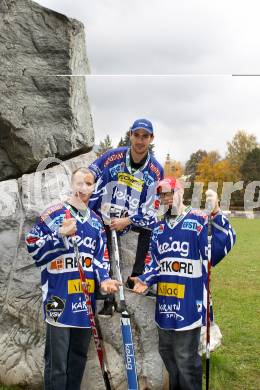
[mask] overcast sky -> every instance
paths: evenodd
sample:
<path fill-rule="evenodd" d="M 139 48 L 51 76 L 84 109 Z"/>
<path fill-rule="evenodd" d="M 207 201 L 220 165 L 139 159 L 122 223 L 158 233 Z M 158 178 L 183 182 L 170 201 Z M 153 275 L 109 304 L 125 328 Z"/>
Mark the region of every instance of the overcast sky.
<path fill-rule="evenodd" d="M 227 144 L 239 128 L 255 134 L 260 142 L 260 77 L 232 77 L 232 74 L 260 74 L 260 25 L 259 21 L 260 7 L 259 1 L 220 0 L 213 2 L 205 0 L 61 0 L 37 0 L 40 4 L 84 22 L 86 31 L 87 53 L 90 64 L 92 76 L 86 78 L 97 143 L 109 133 L 115 145 L 137 117 L 145 117 L 153 122 L 155 130 L 155 153 L 162 164 L 168 152 L 172 158 L 184 162 L 189 158 L 190 154 L 198 149 L 217 150 L 224 156 Z"/>

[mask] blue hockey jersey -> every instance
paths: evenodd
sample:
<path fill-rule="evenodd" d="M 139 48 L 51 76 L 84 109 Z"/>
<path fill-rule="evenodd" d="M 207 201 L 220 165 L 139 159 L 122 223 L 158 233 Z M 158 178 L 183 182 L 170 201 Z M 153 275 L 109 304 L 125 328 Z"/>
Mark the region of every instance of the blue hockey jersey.
<path fill-rule="evenodd" d="M 96 177 L 96 189 L 91 198 L 88 206 L 95 211 L 105 219 L 109 219 L 111 210 L 118 217 L 128 216 L 133 224 L 138 226 L 150 228 L 155 222 L 155 215 L 154 202 L 155 198 L 156 182 L 162 179 L 163 175 L 163 170 L 161 166 L 153 156 L 148 153 L 147 159 L 145 163 L 140 169 L 135 171 L 131 169 L 130 160 L 130 149 L 127 147 L 121 147 L 107 152 L 93 162 L 89 167 Z"/>
<path fill-rule="evenodd" d="M 149 254 L 144 275 L 137 277 L 149 285 L 157 283 L 157 291 L 155 321 L 159 327 L 163 329 L 186 330 L 205 325 L 207 273 L 207 219 L 207 215 L 200 211 L 187 207 L 177 219 L 168 218 L 157 223 L 152 236 Z M 231 249 L 235 242 L 236 237 L 235 233 L 224 214 L 218 213 L 212 220 L 212 266 L 216 265 Z"/>
<path fill-rule="evenodd" d="M 44 212 L 31 230 L 26 236 L 26 242 L 28 251 L 33 258 L 37 267 L 41 267 L 41 278 L 43 305 L 44 319 L 49 323 L 56 326 L 63 326 L 89 328 L 90 324 L 86 307 L 85 299 L 82 289 L 71 237 L 64 237 L 59 234 L 59 229 L 65 217 L 65 212 L 68 208 L 71 213 L 72 217 L 76 219 L 77 232 L 75 236 L 81 257 L 81 261 L 87 281 L 88 287 L 93 309 L 95 305 L 95 285 L 109 278 L 107 270 L 109 257 L 105 258 L 106 238 L 101 220 L 92 210 L 87 209 L 84 217 L 77 213 L 69 204 L 58 204 L 49 208 Z"/>

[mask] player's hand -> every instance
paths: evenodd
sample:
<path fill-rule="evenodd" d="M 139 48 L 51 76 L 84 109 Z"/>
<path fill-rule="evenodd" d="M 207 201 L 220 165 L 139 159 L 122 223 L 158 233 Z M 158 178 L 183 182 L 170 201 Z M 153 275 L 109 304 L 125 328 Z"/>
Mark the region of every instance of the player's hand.
<path fill-rule="evenodd" d="M 112 294 L 118 291 L 120 286 L 123 284 L 118 281 L 113 279 L 108 279 L 102 282 L 101 281 L 100 287 L 103 292 L 108 294 Z"/>
<path fill-rule="evenodd" d="M 127 217 L 123 217 L 125 218 L 114 218 L 111 220 L 110 229 L 113 230 L 119 231 L 122 230 L 130 224 L 131 224 L 131 220 Z"/>
<path fill-rule="evenodd" d="M 75 234 L 77 230 L 76 223 L 76 219 L 74 218 L 70 218 L 68 219 L 64 219 L 64 220 L 61 227 L 59 229 L 59 233 L 65 236 L 71 236 Z"/>
<path fill-rule="evenodd" d="M 217 193 L 211 189 L 210 189 L 208 190 L 207 190 L 205 194 L 206 194 L 206 208 L 209 212 L 214 214 L 218 212 L 220 208 L 219 207 L 219 202 Z"/>
<path fill-rule="evenodd" d="M 134 283 L 135 285 L 133 289 L 134 292 L 139 294 L 143 294 L 147 291 L 148 287 L 146 283 L 139 280 L 138 277 L 130 277 L 130 278 Z"/>

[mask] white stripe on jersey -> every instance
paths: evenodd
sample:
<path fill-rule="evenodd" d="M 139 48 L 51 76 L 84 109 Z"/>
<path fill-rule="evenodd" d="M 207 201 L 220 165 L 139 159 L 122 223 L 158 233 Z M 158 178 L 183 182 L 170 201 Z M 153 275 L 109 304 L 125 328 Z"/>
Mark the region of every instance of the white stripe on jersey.
<path fill-rule="evenodd" d="M 41 288 L 42 290 L 42 299 L 44 303 L 47 297 L 48 291 L 48 279 L 47 281 L 44 285 L 43 284 Z"/>
<path fill-rule="evenodd" d="M 53 253 L 59 252 L 63 251 L 59 248 L 55 249 L 45 252 L 37 261 L 36 259 L 36 263 L 37 263 L 41 262 L 44 258 L 49 257 L 47 256 Z"/>
<path fill-rule="evenodd" d="M 212 222 L 212 226 L 213 226 L 227 235 L 228 235 L 228 230 L 217 224 L 216 222 Z"/>
<path fill-rule="evenodd" d="M 233 247 L 234 243 L 234 241 L 232 231 L 233 230 L 229 229 L 229 233 L 231 244 L 231 249 Z"/>

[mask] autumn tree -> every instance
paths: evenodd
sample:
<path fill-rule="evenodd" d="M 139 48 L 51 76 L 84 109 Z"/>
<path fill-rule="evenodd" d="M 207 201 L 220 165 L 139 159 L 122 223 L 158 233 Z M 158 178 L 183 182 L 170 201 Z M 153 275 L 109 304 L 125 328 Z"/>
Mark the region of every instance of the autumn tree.
<path fill-rule="evenodd" d="M 252 134 L 248 134 L 245 130 L 239 130 L 235 135 L 232 140 L 232 141 L 227 143 L 227 149 L 228 149 L 226 157 L 229 159 L 230 163 L 237 173 L 236 176 L 235 181 L 241 179 L 240 169 L 247 156 L 249 152 L 258 147 L 256 136 Z"/>
<path fill-rule="evenodd" d="M 223 182 L 227 182 L 234 181 L 234 177 L 236 172 L 229 159 L 222 159 L 217 151 L 212 151 L 207 154 L 207 156 L 203 157 L 201 161 L 198 163 L 197 170 L 198 174 L 196 176 L 196 181 L 201 182 L 207 187 L 209 182 L 218 182 L 218 191 L 220 196 Z"/>
<path fill-rule="evenodd" d="M 113 148 L 112 143 L 112 141 L 109 135 L 107 135 L 104 140 L 105 141 L 100 141 L 97 152 L 97 155 L 98 157 L 102 155 L 109 150 Z"/>
<path fill-rule="evenodd" d="M 200 149 L 193 153 L 192 153 L 188 161 L 186 162 L 185 167 L 185 175 L 188 175 L 189 177 L 189 181 L 194 181 L 195 177 L 197 173 L 197 167 L 198 163 L 202 160 L 203 157 L 207 156 L 207 152 L 204 150 L 203 150 Z"/>
<path fill-rule="evenodd" d="M 250 151 L 247 155 L 240 169 L 242 176 L 242 177 L 246 184 L 253 181 L 260 181 L 260 148 L 258 147 Z"/>
<path fill-rule="evenodd" d="M 179 161 L 174 161 L 176 160 L 171 159 L 169 152 L 166 157 L 166 160 L 164 164 L 164 175 L 165 177 L 170 176 L 177 178 L 181 177 L 183 175 L 184 171 L 184 169 L 182 165 Z"/>

